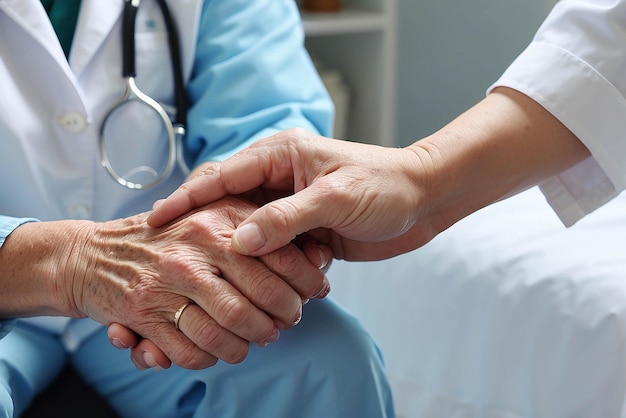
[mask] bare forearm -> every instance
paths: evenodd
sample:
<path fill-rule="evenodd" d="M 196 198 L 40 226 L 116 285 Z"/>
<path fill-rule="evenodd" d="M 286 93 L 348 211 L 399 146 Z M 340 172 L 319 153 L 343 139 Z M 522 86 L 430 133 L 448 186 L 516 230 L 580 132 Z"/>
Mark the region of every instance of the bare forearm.
<path fill-rule="evenodd" d="M 319 137 L 300 130 L 285 131 L 257 143 L 221 164 L 219 170 L 208 171 L 182 186 L 153 213 L 152 226 L 158 226 L 202 204 L 221 198 L 225 194 L 253 192 L 270 196 L 282 193 L 285 198 L 260 202 L 262 207 L 240 224 L 233 235 L 232 246 L 243 254 L 258 256 L 281 247 L 303 232 L 308 232 L 320 242 L 330 245 L 336 257 L 351 260 L 377 260 L 395 256 L 418 248 L 459 220 L 485 206 L 530 187 L 588 157 L 590 153 L 571 132 L 539 104 L 519 92 L 506 88 L 500 88 L 438 132 L 402 149 L 377 147 Z"/>
<path fill-rule="evenodd" d="M 0 250 L 0 317 L 4 318 L 46 315 L 83 316 L 75 307 L 68 297 L 68 285 L 65 281 L 66 269 L 71 259 L 75 256 L 72 252 L 75 247 L 78 231 L 90 223 L 77 221 L 26 223 L 15 229 L 7 238 Z"/>
<path fill-rule="evenodd" d="M 436 133 L 410 146 L 430 170 L 428 185 L 429 214 L 435 222 L 435 227 L 441 231 L 465 216 L 489 204 L 533 186 L 545 179 L 558 173 L 589 156 L 588 150 L 572 133 L 544 108 L 523 94 L 507 88 L 499 88 L 487 98 Z"/>

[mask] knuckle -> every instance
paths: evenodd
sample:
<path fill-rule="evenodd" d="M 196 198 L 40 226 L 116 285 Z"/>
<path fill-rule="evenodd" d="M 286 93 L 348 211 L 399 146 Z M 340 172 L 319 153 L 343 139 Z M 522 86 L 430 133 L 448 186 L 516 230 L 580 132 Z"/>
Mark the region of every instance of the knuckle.
<path fill-rule="evenodd" d="M 230 364 L 234 364 L 242 362 L 247 357 L 248 351 L 248 342 L 244 340 L 239 341 L 234 345 L 228 341 L 229 335 L 227 330 L 214 321 L 204 321 L 202 325 L 197 329 L 193 339 L 200 349 L 213 354 L 215 358 L 219 358 Z M 205 367 L 208 360 L 202 357 L 197 358 L 192 356 L 187 358 L 185 364 L 195 369 Z M 209 361 L 214 357 L 210 356 Z M 215 363 L 209 364 L 214 365 Z"/>
<path fill-rule="evenodd" d="M 211 228 L 212 223 L 207 221 L 208 214 L 205 212 L 197 212 L 186 218 L 186 232 L 187 234 L 186 239 L 195 241 L 204 237 L 208 235 L 213 236 L 215 231 Z"/>
<path fill-rule="evenodd" d="M 207 256 L 199 249 L 195 249 L 193 243 L 189 242 L 182 248 L 174 248 L 164 255 L 159 265 L 159 275 L 155 280 L 161 289 L 164 287 L 170 289 L 176 293 L 180 293 L 183 290 L 197 291 L 198 286 L 208 278 L 212 277 L 218 270 L 213 264 L 207 261 Z"/>
<path fill-rule="evenodd" d="M 246 319 L 248 315 L 248 309 L 242 298 L 236 296 L 225 298 L 221 305 L 218 309 L 220 313 L 219 321 L 222 326 L 228 329 L 232 329 L 241 325 Z"/>
<path fill-rule="evenodd" d="M 264 206 L 263 209 L 266 213 L 265 219 L 275 231 L 280 231 L 289 230 L 290 225 L 294 224 L 299 210 L 290 200 L 285 200 L 278 204 L 272 202 Z"/>
<path fill-rule="evenodd" d="M 211 357 L 195 344 L 191 342 L 188 342 L 177 347 L 177 348 L 171 357 L 173 363 L 183 368 L 196 370 L 210 365 Z"/>
<path fill-rule="evenodd" d="M 220 346 L 225 336 L 225 329 L 215 322 L 213 321 L 204 321 L 199 324 L 194 333 L 196 335 L 192 339 L 197 342 L 198 346 L 202 349 L 211 352 Z"/>
<path fill-rule="evenodd" d="M 202 350 L 197 349 L 195 350 L 188 350 L 182 355 L 173 362 L 183 368 L 191 370 L 199 370 L 211 367 L 217 364 L 218 359 L 211 355 L 203 352 Z"/>
<path fill-rule="evenodd" d="M 355 195 L 354 191 L 356 190 L 360 183 L 355 179 L 349 178 L 342 178 L 341 181 L 336 181 L 332 182 L 333 198 L 334 199 L 341 203 L 346 203 L 350 202 L 354 199 Z"/>
<path fill-rule="evenodd" d="M 293 276 L 301 271 L 302 263 L 302 255 L 300 250 L 295 245 L 288 245 L 268 255 L 268 262 L 272 264 L 272 269 L 282 276 Z"/>
<path fill-rule="evenodd" d="M 168 274 L 166 275 L 180 274 L 188 268 L 189 263 L 185 254 L 181 249 L 175 246 L 171 246 L 162 252 L 158 265 L 162 273 L 161 278 L 163 278 L 163 273 Z"/>
<path fill-rule="evenodd" d="M 207 162 L 203 168 L 200 173 L 201 176 L 214 176 L 219 174 L 220 168 L 220 164 L 216 162 Z M 186 183 L 183 183 L 180 187 L 188 190 L 190 188 L 186 187 Z"/>
<path fill-rule="evenodd" d="M 282 227 L 286 227 L 288 224 L 287 220 L 290 215 L 287 211 L 285 206 L 280 205 L 280 206 L 273 203 L 269 203 L 264 208 L 267 212 L 267 218 L 272 221 L 272 226 L 278 229 Z"/>
<path fill-rule="evenodd" d="M 254 304 L 260 308 L 267 309 L 280 304 L 286 297 L 282 281 L 270 273 L 258 274 L 252 282 L 253 284 L 252 290 L 253 294 Z"/>
<path fill-rule="evenodd" d="M 236 364 L 240 363 L 247 357 L 249 350 L 249 345 L 247 342 L 243 342 L 240 344 L 238 344 L 239 348 L 238 350 L 234 350 L 227 356 L 222 360 L 230 364 Z"/>
<path fill-rule="evenodd" d="M 272 269 L 280 275 L 286 283 L 303 296 L 309 297 L 317 293 L 324 285 L 324 273 L 310 262 L 298 247 L 294 245 L 289 245 L 265 256 L 267 264 L 272 266 Z"/>
<path fill-rule="evenodd" d="M 301 127 L 294 127 L 288 129 L 284 131 L 284 135 L 288 138 L 293 141 L 299 141 L 304 139 L 308 137 L 310 134 L 307 130 Z"/>

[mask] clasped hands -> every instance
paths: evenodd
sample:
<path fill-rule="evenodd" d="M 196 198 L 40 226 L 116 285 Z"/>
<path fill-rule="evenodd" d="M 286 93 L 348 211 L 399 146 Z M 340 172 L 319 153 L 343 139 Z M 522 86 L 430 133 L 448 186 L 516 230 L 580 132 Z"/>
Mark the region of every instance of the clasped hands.
<path fill-rule="evenodd" d="M 239 197 L 230 196 L 193 210 L 159 228 L 152 228 L 146 224 L 147 214 L 103 224 L 97 234 L 108 251 L 101 277 L 91 277 L 82 292 L 84 299 L 92 292 L 99 299 L 106 290 L 105 306 L 98 302 L 106 317 L 96 312 L 89 312 L 87 302 L 82 312 L 109 326 L 109 339 L 116 348 L 131 348 L 131 358 L 139 370 L 153 367 L 168 368 L 172 362 L 184 368 L 199 369 L 212 366 L 220 359 L 229 363 L 238 363 L 246 357 L 250 342 L 263 346 L 277 341 L 280 330 L 289 329 L 300 321 L 303 303 L 312 298 L 323 298 L 329 293 L 329 285 L 322 269 L 332 257 L 330 250 L 308 241 L 300 247 L 290 244 L 262 257 L 249 257 L 237 253 L 230 247 L 231 236 L 237 225 L 259 206 Z M 115 284 L 105 290 L 104 282 Z"/>
<path fill-rule="evenodd" d="M 174 227 L 179 223 L 200 220 L 198 227 L 212 229 L 208 219 L 215 216 L 215 204 L 223 210 L 236 213 L 223 228 L 217 235 L 196 243 L 200 246 L 217 243 L 222 252 L 217 261 L 236 268 L 236 272 L 223 270 L 212 271 L 215 280 L 188 289 L 183 298 L 177 297 L 177 304 L 168 303 L 170 319 L 175 313 L 171 310 L 203 294 L 208 298 L 204 305 L 186 307 L 182 315 L 182 330 L 200 347 L 207 346 L 207 315 L 202 314 L 200 307 L 221 326 L 222 336 L 233 334 L 240 351 L 233 357 L 233 346 L 220 345 L 214 340 L 212 355 L 228 361 L 242 360 L 248 340 L 265 344 L 275 338 L 277 329 L 272 324 L 282 324 L 277 328 L 287 328 L 297 320 L 301 301 L 311 297 L 324 297 L 329 291 L 328 282 L 317 268 L 333 258 L 353 260 L 377 260 L 394 256 L 417 248 L 430 240 L 438 231 L 427 211 L 434 208 L 427 204 L 429 177 L 429 155 L 420 148 L 392 149 L 325 138 L 298 129 L 285 131 L 258 142 L 222 163 L 209 165 L 165 200 L 156 205 L 146 222 L 156 229 Z M 139 353 L 158 354 L 157 365 L 167 364 L 167 356 L 180 365 L 191 365 L 171 355 L 179 353 L 166 350 L 168 341 L 157 341 L 130 324 L 122 322 L 144 337 L 140 342 L 115 323 L 109 329 L 109 337 L 123 336 L 132 348 L 131 355 L 139 367 L 154 366 L 154 361 L 145 363 Z M 232 306 L 224 302 L 234 297 L 228 292 L 212 300 L 210 295 L 220 274 L 242 294 L 237 315 L 226 315 Z M 272 281 L 262 275 L 251 273 L 244 264 L 261 263 L 274 273 Z M 198 267 L 214 264 L 215 254 L 208 254 L 191 265 Z M 192 320 L 197 328 L 187 334 L 185 322 Z M 310 237 L 309 242 L 295 244 L 304 237 Z M 241 206 L 242 198 L 255 203 Z M 173 329 L 171 318 L 168 329 Z"/>

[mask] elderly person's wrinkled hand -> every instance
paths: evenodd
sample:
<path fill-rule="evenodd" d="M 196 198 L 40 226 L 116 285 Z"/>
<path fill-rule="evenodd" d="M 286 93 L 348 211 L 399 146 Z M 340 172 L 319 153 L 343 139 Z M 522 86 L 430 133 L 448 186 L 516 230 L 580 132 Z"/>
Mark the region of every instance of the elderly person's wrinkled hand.
<path fill-rule="evenodd" d="M 243 256 L 232 250 L 230 243 L 232 233 L 238 223 L 257 207 L 239 198 L 228 197 L 184 216 L 160 228 L 152 228 L 145 222 L 147 214 L 101 223 L 82 221 L 64 221 L 25 224 L 15 230 L 10 238 L 15 245 L 19 240 L 34 236 L 29 228 L 45 228 L 46 239 L 49 243 L 46 254 L 31 260 L 54 277 L 53 292 L 33 289 L 27 294 L 33 295 L 32 309 L 28 310 L 19 300 L 4 305 L 3 317 L 48 314 L 58 314 L 75 317 L 90 317 L 103 324 L 118 323 L 149 340 L 162 350 L 163 357 L 151 352 L 158 366 L 169 367 L 169 360 L 182 367 L 194 369 L 209 367 L 219 359 L 232 363 L 241 362 L 247 356 L 249 341 L 264 345 L 277 340 L 280 329 L 290 328 L 301 319 L 303 300 L 328 293 L 328 283 L 323 273 L 309 261 L 295 245 L 286 246 L 274 253 L 258 258 Z M 3 255 L 10 256 L 10 244 L 9 239 L 3 248 Z M 54 309 L 37 310 L 33 306 L 54 306 Z"/>
<path fill-rule="evenodd" d="M 187 215 L 161 228 L 152 231 L 147 225 L 143 215 L 133 222 L 131 235 L 138 238 L 122 248 L 116 259 L 130 261 L 129 270 L 119 274 L 115 281 L 135 277 L 124 285 L 131 299 L 129 305 L 135 308 L 127 319 L 123 317 L 101 323 L 121 323 L 155 344 L 175 363 L 184 367 L 197 368 L 213 364 L 218 358 L 231 363 L 239 362 L 246 356 L 249 342 L 265 345 L 276 340 L 280 329 L 290 328 L 299 321 L 302 313 L 302 302 L 312 297 L 328 294 L 328 283 L 323 273 L 309 262 L 296 246 L 290 245 L 258 259 L 242 256 L 231 249 L 230 242 L 232 232 L 239 222 L 257 207 L 238 198 L 226 198 Z M 194 301 L 184 309 L 178 323 L 180 332 L 173 326 L 176 311 L 190 301 Z"/>

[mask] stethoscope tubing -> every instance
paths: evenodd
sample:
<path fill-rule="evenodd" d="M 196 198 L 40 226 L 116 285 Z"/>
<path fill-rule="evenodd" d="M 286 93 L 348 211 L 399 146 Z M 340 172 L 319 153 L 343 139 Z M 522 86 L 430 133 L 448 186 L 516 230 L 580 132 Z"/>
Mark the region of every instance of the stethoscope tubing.
<path fill-rule="evenodd" d="M 167 113 L 160 104 L 139 89 L 135 83 L 134 77 L 130 76 L 126 78 L 126 90 L 124 95 L 118 103 L 114 105 L 106 116 L 101 126 L 100 137 L 100 143 L 101 161 L 102 165 L 113 178 L 121 185 L 128 188 L 137 190 L 150 188 L 156 185 L 169 176 L 172 171 L 177 160 L 178 142 L 182 142 L 182 137 L 178 137 Z M 153 109 L 159 116 L 167 132 L 168 143 L 168 157 L 166 166 L 160 175 L 149 183 L 137 183 L 127 180 L 114 169 L 108 155 L 104 139 L 105 135 L 104 130 L 109 118 L 121 107 L 131 101 L 137 101 Z"/>
<path fill-rule="evenodd" d="M 165 0 L 157 0 L 161 9 L 168 33 L 168 40 L 175 84 L 176 115 L 173 122 L 162 106 L 155 100 L 140 90 L 135 83 L 136 72 L 135 61 L 136 56 L 135 43 L 135 24 L 140 0 L 126 0 L 123 13 L 122 32 L 123 49 L 122 54 L 122 75 L 126 83 L 126 88 L 123 97 L 109 110 L 102 123 L 100 131 L 100 140 L 101 164 L 112 177 L 121 185 L 130 189 L 144 189 L 152 187 L 161 182 L 171 174 L 177 162 L 186 175 L 190 171 L 185 161 L 182 143 L 185 133 L 187 106 L 183 77 L 180 47 L 177 28 Z M 150 107 L 159 115 L 167 132 L 169 146 L 166 167 L 158 177 L 147 183 L 137 183 L 129 181 L 115 171 L 108 156 L 105 141 L 105 127 L 112 114 L 129 101 L 137 101 Z"/>

